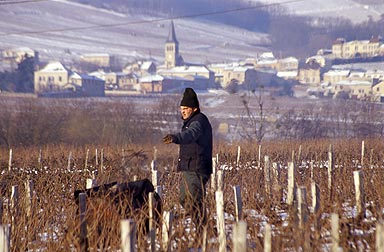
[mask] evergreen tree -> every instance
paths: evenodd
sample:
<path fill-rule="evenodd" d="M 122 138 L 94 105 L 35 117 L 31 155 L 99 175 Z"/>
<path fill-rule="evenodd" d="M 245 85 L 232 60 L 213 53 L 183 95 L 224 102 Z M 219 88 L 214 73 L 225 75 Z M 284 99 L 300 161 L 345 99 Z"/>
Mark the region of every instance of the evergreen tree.
<path fill-rule="evenodd" d="M 31 57 L 27 55 L 25 55 L 25 59 L 18 64 L 18 67 L 16 71 L 16 80 L 17 78 L 16 87 L 16 92 L 34 92 L 34 57 Z"/>

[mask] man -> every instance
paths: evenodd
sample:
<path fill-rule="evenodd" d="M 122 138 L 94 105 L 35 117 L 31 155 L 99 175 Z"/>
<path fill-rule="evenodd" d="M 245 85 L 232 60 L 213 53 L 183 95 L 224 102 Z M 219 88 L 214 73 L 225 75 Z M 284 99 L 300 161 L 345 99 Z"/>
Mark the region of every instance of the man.
<path fill-rule="evenodd" d="M 191 216 L 198 230 L 201 230 L 206 223 L 206 214 L 203 202 L 205 194 L 205 186 L 209 179 L 212 172 L 212 128 L 208 119 L 204 114 L 200 112 L 199 103 L 196 93 L 192 88 L 186 88 L 180 104 L 180 110 L 183 121 L 183 125 L 180 133 L 166 135 L 163 139 L 164 143 L 168 144 L 172 143 L 179 144 L 179 156 L 177 168 L 182 174 L 182 182 L 180 188 L 180 195 L 179 199 L 181 204 Z"/>

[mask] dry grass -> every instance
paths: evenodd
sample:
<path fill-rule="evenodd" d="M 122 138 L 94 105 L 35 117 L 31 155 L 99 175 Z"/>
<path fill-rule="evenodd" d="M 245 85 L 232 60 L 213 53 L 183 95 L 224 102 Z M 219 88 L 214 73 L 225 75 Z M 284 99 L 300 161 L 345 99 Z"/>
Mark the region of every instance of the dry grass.
<path fill-rule="evenodd" d="M 376 222 L 382 219 L 384 201 L 383 197 L 384 193 L 384 142 L 380 139 L 369 139 L 365 141 L 366 155 L 361 168 L 361 140 L 332 140 L 268 142 L 262 145 L 262 157 L 267 154 L 272 162 L 282 165 L 280 185 L 284 188 L 283 195 L 266 195 L 264 188 L 264 179 L 263 170 L 258 167 L 258 146 L 239 143 L 242 151 L 239 165 L 236 169 L 237 144 L 215 146 L 214 152 L 218 154 L 220 168 L 225 170 L 225 185 L 224 190 L 225 212 L 233 217 L 235 213 L 233 186 L 240 185 L 241 189 L 244 213 L 244 219 L 247 223 L 248 240 L 248 251 L 262 251 L 264 226 L 266 222 L 272 224 L 273 238 L 273 251 L 303 251 L 305 244 L 304 233 L 308 236 L 310 251 L 329 251 L 330 234 L 329 213 L 338 213 L 340 217 L 340 246 L 345 251 L 374 251 Z M 4 208 L 2 219 L 3 224 L 12 224 L 12 251 L 79 251 L 79 217 L 73 195 L 75 189 L 85 188 L 86 180 L 96 173 L 97 184 L 115 181 L 131 181 L 135 175 L 139 178 L 150 178 L 150 165 L 153 155 L 153 146 L 95 146 L 79 147 L 58 145 L 54 146 L 19 148 L 13 149 L 13 157 L 12 170 L 8 170 L 8 149 L 0 149 L 1 183 L 1 191 Z M 187 228 L 186 217 L 178 205 L 179 174 L 174 172 L 178 148 L 168 148 L 158 145 L 157 166 L 161 174 L 160 183 L 162 185 L 164 210 L 173 210 L 176 216 L 172 238 L 173 251 L 186 251 L 187 248 L 200 246 L 199 241 L 200 236 Z M 87 201 L 87 216 L 90 251 L 117 251 L 120 247 L 120 220 L 124 218 L 107 199 Z M 307 224 L 300 230 L 294 219 L 294 210 L 285 203 L 287 187 L 287 164 L 292 161 L 292 151 L 297 169 L 296 178 L 297 186 L 306 186 L 308 203 L 310 203 L 310 160 L 315 165 L 314 180 L 319 186 L 321 193 L 320 225 L 315 225 L 316 218 L 310 214 Z M 353 172 L 361 169 L 364 173 L 364 184 L 366 196 L 366 217 L 352 215 L 355 202 Z M 208 251 L 217 251 L 219 245 L 216 231 L 214 194 L 208 189 L 207 205 L 210 222 L 208 228 Z M 327 188 L 327 160 L 330 143 L 332 144 L 336 168 L 334 174 L 334 185 L 331 198 Z M 25 188 L 24 183 L 28 180 L 34 181 L 35 195 L 32 202 L 32 215 L 28 218 L 25 211 Z M 20 198 L 17 207 L 21 211 L 16 216 L 10 206 L 12 186 L 18 186 Z M 227 217 L 226 222 L 228 234 L 228 247 L 232 249 L 231 236 L 231 226 L 234 222 L 233 218 Z M 148 250 L 148 238 L 139 234 L 139 251 Z M 104 154 L 102 170 L 99 162 L 96 167 L 95 149 Z M 85 168 L 86 149 L 90 150 L 86 170 Z M 37 162 L 40 150 L 42 154 L 42 163 Z M 72 152 L 72 160 L 68 166 L 68 154 Z"/>

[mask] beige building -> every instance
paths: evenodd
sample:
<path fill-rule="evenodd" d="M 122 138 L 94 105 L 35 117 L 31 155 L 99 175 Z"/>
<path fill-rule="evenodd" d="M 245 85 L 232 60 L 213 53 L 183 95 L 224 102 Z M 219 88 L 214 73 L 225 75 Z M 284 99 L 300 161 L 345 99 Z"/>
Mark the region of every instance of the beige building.
<path fill-rule="evenodd" d="M 321 66 L 315 61 L 311 61 L 307 63 L 300 67 L 299 72 L 298 80 L 300 84 L 315 85 L 319 85 L 321 81 Z"/>
<path fill-rule="evenodd" d="M 222 87 L 225 88 L 229 85 L 234 81 L 236 81 L 237 82 L 239 86 L 248 87 L 255 87 L 256 85 L 256 71 L 254 68 L 248 67 L 242 67 L 241 66 L 237 67 L 227 68 L 223 70 L 223 78 Z"/>
<path fill-rule="evenodd" d="M 361 100 L 366 99 L 371 99 L 373 93 L 372 90 L 372 82 L 368 81 L 346 80 L 344 80 L 331 85 L 332 87 L 332 93 L 334 93 L 335 97 L 346 96 L 349 98 L 353 99 L 357 99 Z"/>
<path fill-rule="evenodd" d="M 67 68 L 59 62 L 51 62 L 44 67 L 40 70 L 34 72 L 34 89 L 35 93 L 39 94 L 46 93 L 58 93 L 71 92 L 79 96 L 81 95 L 86 96 L 104 96 L 104 81 L 96 77 L 84 74 L 80 74 L 72 71 Z"/>
<path fill-rule="evenodd" d="M 281 72 L 296 71 L 298 70 L 299 66 L 299 62 L 297 58 L 293 57 L 286 57 L 288 58 L 279 59 L 277 63 L 277 71 Z"/>
<path fill-rule="evenodd" d="M 136 74 L 132 73 L 116 72 L 111 72 L 98 71 L 90 73 L 91 76 L 94 76 L 101 79 L 105 81 L 105 89 L 109 90 L 118 89 L 126 89 L 130 90 L 135 89 L 135 87 L 139 82 L 139 78 Z"/>
<path fill-rule="evenodd" d="M 335 41 L 332 46 L 332 53 L 335 58 L 339 58 L 346 59 L 358 57 L 372 57 L 380 55 L 380 49 L 383 43 L 377 38 L 374 37 L 369 40 L 359 40 L 349 41 L 347 42 L 344 38 L 340 38 Z"/>
<path fill-rule="evenodd" d="M 323 81 L 324 83 L 328 83 L 330 84 L 339 82 L 347 79 L 350 73 L 350 70 L 331 70 L 323 74 Z"/>
<path fill-rule="evenodd" d="M 205 66 L 190 66 L 186 65 L 184 66 L 180 66 L 169 69 L 163 69 L 158 71 L 158 74 L 163 76 L 172 77 L 177 77 L 185 79 L 191 81 L 191 86 L 192 84 L 194 88 L 199 89 L 206 89 L 214 86 L 214 82 L 215 78 L 214 73 Z"/>
<path fill-rule="evenodd" d="M 383 80 L 379 82 L 372 87 L 373 100 L 377 102 L 384 102 L 384 80 Z"/>
<path fill-rule="evenodd" d="M 130 64 L 123 69 L 123 73 L 135 73 L 141 76 L 150 75 L 156 74 L 157 68 L 154 62 L 150 61 L 146 61 L 142 62 L 140 61 L 132 64 Z"/>
<path fill-rule="evenodd" d="M 150 75 L 140 78 L 139 86 L 140 85 L 139 91 L 142 93 L 153 93 L 170 92 L 179 91 L 180 88 L 189 87 L 193 86 L 194 84 L 194 80 L 190 80 L 185 78 L 183 78 L 176 76 L 169 76 L 153 75 Z"/>

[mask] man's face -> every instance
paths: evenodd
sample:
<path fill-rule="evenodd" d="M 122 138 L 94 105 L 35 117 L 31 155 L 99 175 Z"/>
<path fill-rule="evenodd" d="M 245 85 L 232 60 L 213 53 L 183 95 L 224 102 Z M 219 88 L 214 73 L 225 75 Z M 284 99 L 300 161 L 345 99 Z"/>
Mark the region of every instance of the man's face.
<path fill-rule="evenodd" d="M 192 108 L 185 106 L 180 106 L 180 110 L 183 120 L 185 120 L 189 118 L 192 114 L 193 112 L 197 110 L 196 108 Z"/>

